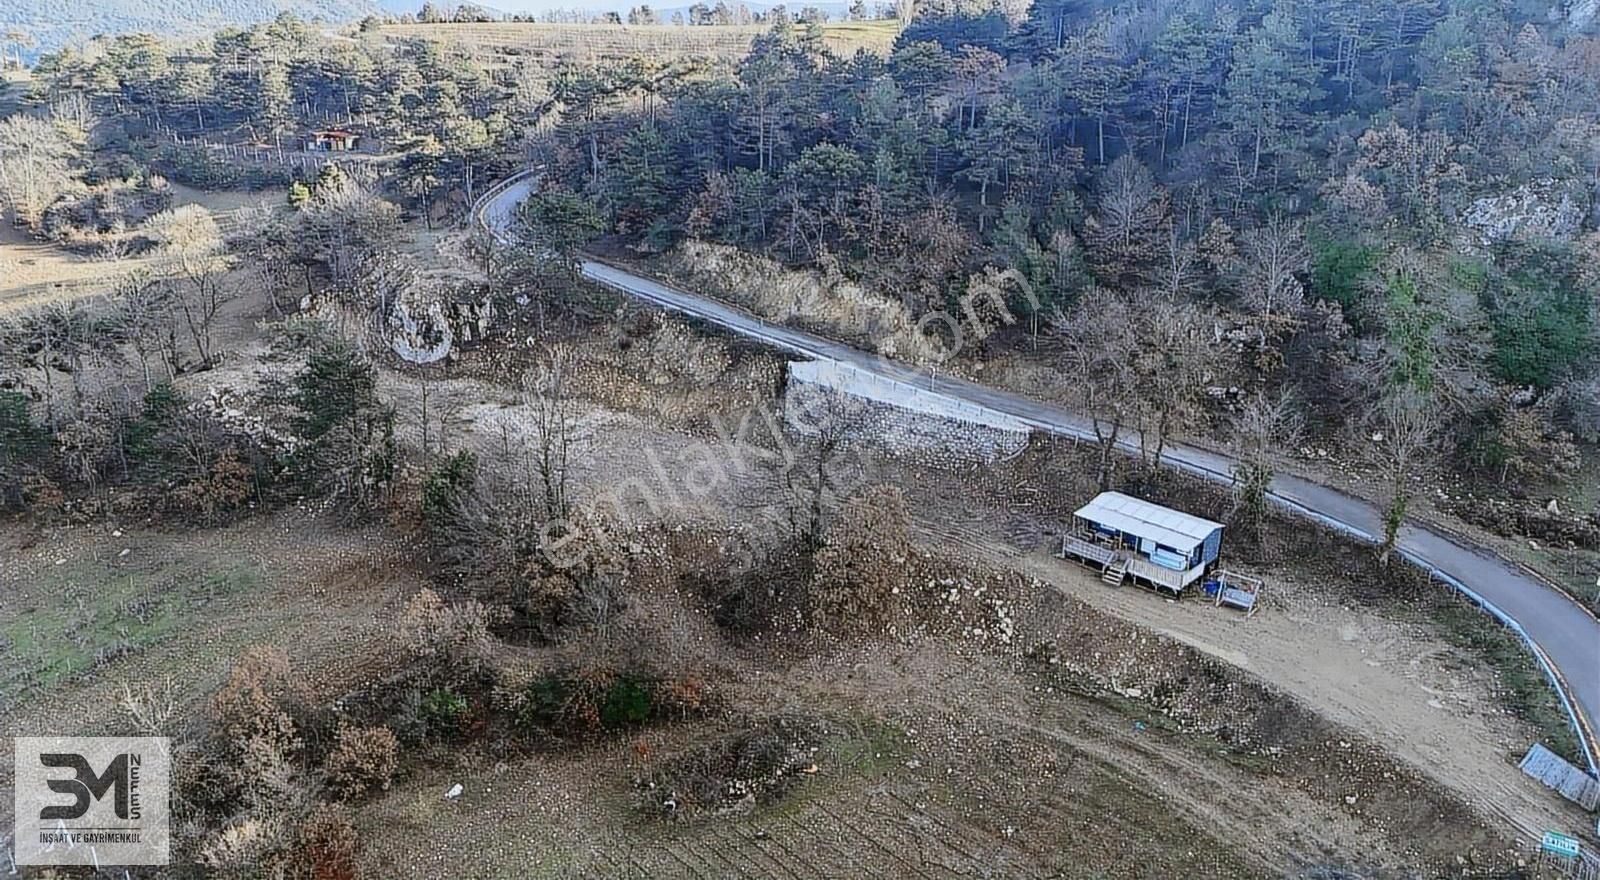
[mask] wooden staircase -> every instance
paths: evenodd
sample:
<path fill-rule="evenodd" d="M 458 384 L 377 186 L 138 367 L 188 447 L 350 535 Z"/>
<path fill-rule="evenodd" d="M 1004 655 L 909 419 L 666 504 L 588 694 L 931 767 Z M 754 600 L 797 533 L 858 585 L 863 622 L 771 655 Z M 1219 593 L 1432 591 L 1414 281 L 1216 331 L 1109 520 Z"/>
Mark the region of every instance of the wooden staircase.
<path fill-rule="evenodd" d="M 1101 579 L 1106 583 L 1113 586 L 1120 586 L 1125 579 L 1129 561 L 1128 557 L 1119 555 L 1109 562 L 1103 571 Z"/>

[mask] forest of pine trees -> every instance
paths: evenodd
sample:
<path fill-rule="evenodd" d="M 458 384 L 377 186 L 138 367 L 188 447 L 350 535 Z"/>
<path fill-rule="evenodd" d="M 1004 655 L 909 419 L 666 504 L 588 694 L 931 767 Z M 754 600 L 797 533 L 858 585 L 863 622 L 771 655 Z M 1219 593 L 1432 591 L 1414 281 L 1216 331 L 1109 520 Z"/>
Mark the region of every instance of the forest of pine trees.
<path fill-rule="evenodd" d="M 546 165 L 546 192 L 529 208 L 534 216 L 584 217 L 583 227 L 656 252 L 699 238 L 845 277 L 918 315 L 955 306 L 999 269 L 1028 286 L 1030 340 L 1005 332 L 985 338 L 987 354 L 1015 350 L 1061 372 L 1057 397 L 1073 397 L 1074 328 L 1092 323 L 1083 303 L 1112 297 L 1136 320 L 1233 343 L 1225 358 L 1160 394 L 1181 399 L 1182 431 L 1227 435 L 1232 418 L 1214 392 L 1292 399 L 1314 437 L 1333 444 L 1384 435 L 1381 413 L 1422 411 L 1437 447 L 1458 472 L 1494 482 L 1561 479 L 1580 460 L 1576 444 L 1600 440 L 1594 286 L 1600 267 L 1594 208 L 1600 172 L 1600 43 L 1548 3 L 1475 0 L 1183 0 L 1154 4 L 1099 0 L 1043 0 L 1035 4 L 923 3 L 887 56 L 830 52 L 820 23 L 773 11 L 769 28 L 737 62 L 623 57 L 579 64 L 494 63 L 451 43 L 335 38 L 291 17 L 183 46 L 134 33 L 42 57 L 30 97 L 41 107 L 83 100 L 118 119 L 152 119 L 181 130 L 233 129 L 267 142 L 319 123 L 351 121 L 398 157 L 381 182 L 387 197 L 416 208 L 532 163 Z M 130 148 L 172 176 L 193 165 L 182 153 L 131 134 Z M 1171 404 L 1129 379 L 1127 395 L 1168 419 Z"/>

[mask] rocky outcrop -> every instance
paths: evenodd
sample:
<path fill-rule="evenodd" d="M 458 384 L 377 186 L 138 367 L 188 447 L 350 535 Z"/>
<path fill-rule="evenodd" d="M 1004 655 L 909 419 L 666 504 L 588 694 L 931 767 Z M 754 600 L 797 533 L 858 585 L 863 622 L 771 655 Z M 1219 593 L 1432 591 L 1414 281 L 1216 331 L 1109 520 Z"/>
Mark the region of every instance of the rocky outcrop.
<path fill-rule="evenodd" d="M 1476 200 L 1463 215 L 1461 222 L 1470 232 L 1473 240 L 1465 243 L 1473 247 L 1489 247 L 1509 240 L 1569 240 L 1579 232 L 1585 215 L 1587 199 L 1577 195 L 1560 181 L 1544 180 L 1524 184 L 1509 192 Z"/>
<path fill-rule="evenodd" d="M 486 293 L 481 299 L 460 301 L 419 296 L 405 296 L 396 302 L 389 315 L 390 345 L 395 354 L 407 362 L 418 364 L 434 363 L 451 356 L 456 346 L 473 344 L 486 338 L 495 315 L 495 307 Z"/>

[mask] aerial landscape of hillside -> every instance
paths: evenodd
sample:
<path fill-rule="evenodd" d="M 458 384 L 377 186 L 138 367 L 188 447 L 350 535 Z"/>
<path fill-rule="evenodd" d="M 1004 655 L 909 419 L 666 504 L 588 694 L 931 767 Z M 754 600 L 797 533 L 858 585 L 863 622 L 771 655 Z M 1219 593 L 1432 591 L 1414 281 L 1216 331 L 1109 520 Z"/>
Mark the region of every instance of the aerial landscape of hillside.
<path fill-rule="evenodd" d="M 79 45 L 97 36 L 150 31 L 166 35 L 199 36 L 225 27 L 247 25 L 271 20 L 284 13 L 311 20 L 347 23 L 380 10 L 372 0 L 176 0 L 160 3 L 137 0 L 7 0 L 0 8 L 0 20 L 12 31 L 27 38 L 20 48 L 26 57 L 36 57 L 41 52 Z"/>
<path fill-rule="evenodd" d="M 343 0 L 0 0 L 0 877 L 334 880 L 349 878 L 1600 878 L 1600 32 L 1584 0 L 962 0 L 584 5 Z"/>

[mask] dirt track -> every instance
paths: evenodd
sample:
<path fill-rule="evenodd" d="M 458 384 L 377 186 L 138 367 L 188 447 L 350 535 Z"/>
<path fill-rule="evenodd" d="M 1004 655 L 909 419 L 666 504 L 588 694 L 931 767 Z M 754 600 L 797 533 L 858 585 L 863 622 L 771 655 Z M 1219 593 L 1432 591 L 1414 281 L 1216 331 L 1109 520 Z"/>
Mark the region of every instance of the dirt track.
<path fill-rule="evenodd" d="M 1397 551 L 1469 588 L 1498 615 L 1521 627 L 1557 672 L 1553 683 L 1567 701 L 1591 771 L 1596 768 L 1593 719 L 1600 716 L 1600 621 L 1559 590 L 1486 549 L 1461 542 L 1417 524 L 1401 528 Z M 703 295 L 670 287 L 624 269 L 593 260 L 583 262 L 583 274 L 590 280 L 670 310 L 701 318 L 735 333 L 805 357 L 840 362 L 869 373 L 1021 419 L 1041 431 L 1064 437 L 1093 437 L 1085 416 L 1017 394 L 958 379 L 940 378 L 903 363 L 800 330 L 769 323 L 752 314 Z M 1270 495 L 1278 503 L 1313 520 L 1373 543 L 1382 532 L 1381 516 L 1374 504 L 1299 476 L 1280 475 L 1273 480 Z M 475 218 L 502 240 L 515 236 L 514 210 L 538 185 L 537 173 L 527 172 L 487 191 Z M 1230 481 L 1233 463 L 1224 453 L 1173 443 L 1161 457 L 1164 465 L 1223 483 Z M 1137 436 L 1121 442 L 1137 450 Z"/>
<path fill-rule="evenodd" d="M 1582 818 L 1562 800 L 1521 775 L 1513 763 L 1537 736 L 1527 725 L 1499 709 L 1493 674 L 1416 623 L 1389 619 L 1373 611 L 1344 607 L 1290 570 L 1265 572 L 1274 586 L 1267 609 L 1249 620 L 1198 601 L 1173 603 L 1134 588 L 1112 590 L 1078 567 L 1054 559 L 1035 538 L 1039 523 L 1018 529 L 1019 512 L 987 509 L 956 488 L 959 481 L 911 507 L 923 515 L 917 526 L 926 546 L 1021 570 L 1110 613 L 1204 651 L 1266 680 L 1327 718 L 1361 732 L 1489 815 L 1501 815 L 1521 830 L 1576 826 Z M 589 406 L 581 419 L 586 492 L 597 492 L 641 478 L 654 485 L 687 483 L 696 457 L 685 452 L 704 441 L 620 412 Z M 482 384 L 447 382 L 434 399 L 458 406 L 454 441 L 492 457 L 505 441 L 501 430 L 528 431 L 509 395 Z M 668 519 L 738 525 L 750 521 L 752 496 L 765 487 L 752 483 L 689 506 L 667 506 Z M 910 466 L 884 475 L 916 491 L 935 491 Z M 415 406 L 415 388 L 395 386 L 402 410 Z"/>

